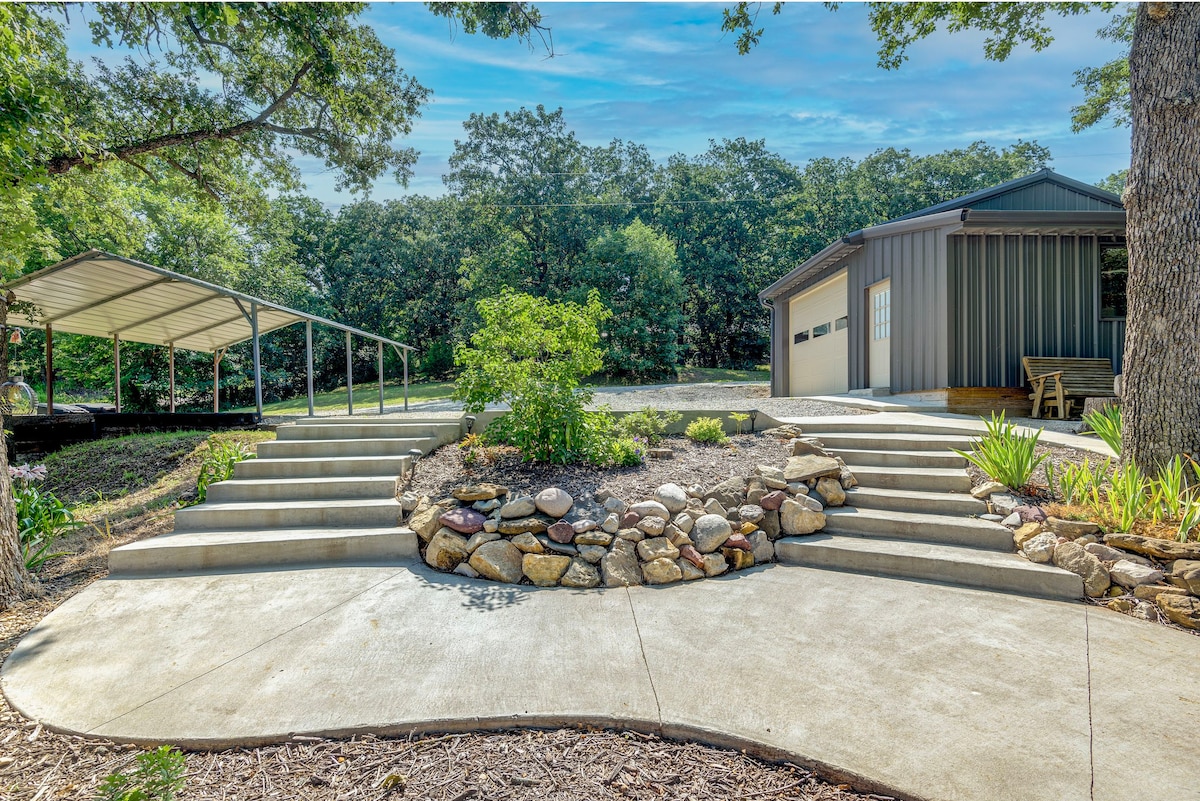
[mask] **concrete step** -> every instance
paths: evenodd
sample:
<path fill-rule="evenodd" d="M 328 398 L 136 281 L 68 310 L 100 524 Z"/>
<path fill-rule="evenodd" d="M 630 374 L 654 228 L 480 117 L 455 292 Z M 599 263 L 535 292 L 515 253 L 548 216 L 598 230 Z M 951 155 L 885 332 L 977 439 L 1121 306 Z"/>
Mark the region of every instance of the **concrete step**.
<path fill-rule="evenodd" d="M 982 515 L 987 513 L 987 503 L 967 494 L 905 490 L 859 486 L 846 491 L 846 505 L 864 509 L 873 509 L 957 516 Z"/>
<path fill-rule="evenodd" d="M 373 476 L 369 477 L 329 477 L 234 479 L 213 484 L 208 489 L 207 503 L 254 501 L 309 500 L 324 499 L 379 499 L 394 498 L 396 494 L 397 476 Z"/>
<path fill-rule="evenodd" d="M 411 456 L 353 456 L 331 457 L 275 458 L 259 458 L 239 462 L 235 467 L 235 479 L 246 479 L 275 478 L 284 479 L 315 477 L 369 477 L 388 476 L 397 477 L 407 473 Z"/>
<path fill-rule="evenodd" d="M 285 424 L 277 427 L 276 436 L 278 441 L 402 438 L 424 438 L 438 435 L 444 432 L 457 437 L 460 431 L 458 423 L 432 425 L 425 423 L 369 423 L 353 422 L 355 423 Z"/>
<path fill-rule="evenodd" d="M 461 417 L 435 417 L 411 416 L 407 414 L 389 414 L 382 416 L 371 414 L 360 414 L 355 416 L 339 415 L 304 417 L 300 417 L 290 422 L 299 425 L 320 425 L 339 424 L 372 425 L 418 424 L 429 427 L 446 426 L 457 427 L 461 425 Z"/>
<path fill-rule="evenodd" d="M 431 437 L 421 438 L 378 438 L 319 440 L 281 440 L 263 442 L 258 447 L 258 455 L 262 458 L 291 458 L 353 456 L 404 456 L 410 449 L 419 449 L 424 453 L 428 453 L 438 446 L 438 440 Z"/>
<path fill-rule="evenodd" d="M 930 434 L 908 432 L 904 433 L 892 433 L 885 435 L 844 430 L 825 433 L 811 432 L 811 436 L 818 438 L 829 450 L 852 449 L 862 450 L 929 451 L 946 452 L 952 448 L 968 451 L 972 448 L 972 442 L 969 437 L 962 435 Z M 805 434 L 809 435 L 809 431 L 805 427 Z"/>
<path fill-rule="evenodd" d="M 393 527 L 335 530 L 316 528 L 189 532 L 164 535 L 140 541 L 112 550 L 109 555 L 110 575 L 115 576 L 211 571 L 304 565 L 365 564 L 395 564 L 414 559 L 418 555 L 416 534 L 409 529 Z"/>
<path fill-rule="evenodd" d="M 806 566 L 883 576 L 941 582 L 973 588 L 1055 599 L 1074 600 L 1083 597 L 1082 581 L 1079 576 L 1052 566 L 1032 563 L 1016 555 L 947 545 L 821 534 L 803 538 L 785 538 L 776 542 L 776 553 L 781 562 Z"/>
<path fill-rule="evenodd" d="M 1014 549 L 1012 532 L 1008 528 L 992 522 L 970 517 L 955 517 L 943 515 L 848 507 L 826 508 L 825 533 L 934 543 L 978 548 L 1011 553 Z"/>
<path fill-rule="evenodd" d="M 877 450 L 830 448 L 829 451 L 839 456 L 850 466 L 915 467 L 965 468 L 967 464 L 966 459 L 948 450 L 944 452 L 912 450 L 907 451 L 895 450 Z"/>
<path fill-rule="evenodd" d="M 969 492 L 972 488 L 972 483 L 965 470 L 950 468 L 916 468 L 859 466 L 851 469 L 860 486 L 912 490 L 950 492 Z"/>
<path fill-rule="evenodd" d="M 806 421 L 800 424 L 805 435 L 820 436 L 824 433 L 924 434 L 935 435 L 947 435 L 965 437 L 976 436 L 984 432 L 977 432 L 972 428 L 955 424 L 945 425 L 928 424 L 906 421 L 879 422 L 873 414 L 860 416 L 843 416 L 817 421 Z"/>
<path fill-rule="evenodd" d="M 179 510 L 175 515 L 175 531 L 276 529 L 324 527 L 334 529 L 359 528 L 388 528 L 397 526 L 401 513 L 399 501 L 392 499 L 377 499 L 307 500 L 205 503 Z"/>

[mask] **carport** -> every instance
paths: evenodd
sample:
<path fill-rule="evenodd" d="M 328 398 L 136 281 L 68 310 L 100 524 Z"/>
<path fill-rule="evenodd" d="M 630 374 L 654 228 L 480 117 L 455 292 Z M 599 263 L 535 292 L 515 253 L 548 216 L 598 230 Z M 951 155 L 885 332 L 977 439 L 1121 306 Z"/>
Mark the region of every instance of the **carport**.
<path fill-rule="evenodd" d="M 262 419 L 262 392 L 260 338 L 263 334 L 302 322 L 306 330 L 306 351 L 308 415 L 314 414 L 312 325 L 317 324 L 345 332 L 348 413 L 353 415 L 352 337 L 359 337 L 377 342 L 379 413 L 384 411 L 384 347 L 392 347 L 403 362 L 404 408 L 408 410 L 408 356 L 413 347 L 372 333 L 135 260 L 92 249 L 7 283 L 3 289 L 35 307 L 15 316 L 24 317 L 29 325 L 46 331 L 46 373 L 47 415 L 53 415 L 53 335 L 56 330 L 112 340 L 117 412 L 121 411 L 120 378 L 120 350 L 122 341 L 164 346 L 169 349 L 169 412 L 175 413 L 175 349 L 212 353 L 214 369 L 214 412 L 218 411 L 220 362 L 231 346 L 252 340 L 256 415 Z"/>

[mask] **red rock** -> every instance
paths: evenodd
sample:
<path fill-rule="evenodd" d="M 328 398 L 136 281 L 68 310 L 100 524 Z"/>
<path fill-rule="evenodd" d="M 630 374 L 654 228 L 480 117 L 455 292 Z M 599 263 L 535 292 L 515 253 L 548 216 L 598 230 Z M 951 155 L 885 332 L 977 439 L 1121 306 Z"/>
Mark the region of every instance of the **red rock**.
<path fill-rule="evenodd" d="M 1036 522 L 1041 522 L 1045 521 L 1047 516 L 1042 508 L 1035 506 L 1027 505 L 1017 506 L 1015 510 L 1019 515 L 1023 523 Z"/>
<path fill-rule="evenodd" d="M 734 533 L 727 538 L 723 547 L 734 548 L 745 551 L 752 551 L 753 547 L 745 535 L 740 533 Z"/>
<path fill-rule="evenodd" d="M 486 518 L 483 514 L 471 509 L 463 507 L 450 510 L 440 516 L 439 521 L 442 525 L 454 531 L 464 534 L 473 534 L 483 529 Z"/>
<path fill-rule="evenodd" d="M 778 510 L 782 505 L 784 501 L 788 499 L 788 495 L 784 492 L 779 490 L 775 490 L 763 496 L 758 505 L 765 510 L 772 511 Z"/>
<path fill-rule="evenodd" d="M 680 556 L 697 567 L 703 569 L 704 563 L 704 557 L 690 544 L 686 544 L 679 547 L 679 552 Z"/>
<path fill-rule="evenodd" d="M 550 538 L 556 542 L 564 544 L 569 543 L 573 540 L 575 533 L 573 526 L 565 521 L 559 521 L 549 526 L 546 532 Z"/>
<path fill-rule="evenodd" d="M 637 523 L 641 520 L 641 516 L 633 512 L 626 512 L 622 517 L 620 523 L 620 528 L 624 529 L 636 527 Z"/>

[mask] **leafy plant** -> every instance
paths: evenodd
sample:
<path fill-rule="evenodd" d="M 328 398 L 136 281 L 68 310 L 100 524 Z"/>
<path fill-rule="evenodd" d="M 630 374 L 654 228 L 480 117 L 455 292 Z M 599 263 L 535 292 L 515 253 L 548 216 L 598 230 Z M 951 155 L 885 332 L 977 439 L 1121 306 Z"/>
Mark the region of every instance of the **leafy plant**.
<path fill-rule="evenodd" d="M 619 436 L 607 440 L 597 447 L 590 455 L 589 461 L 602 466 L 635 466 L 643 463 L 648 443 L 643 439 L 624 436 Z"/>
<path fill-rule="evenodd" d="M 724 443 L 728 441 L 723 429 L 723 424 L 720 419 L 711 417 L 699 417 L 687 425 L 685 435 L 696 442 L 705 443 Z"/>
<path fill-rule="evenodd" d="M 659 410 L 654 407 L 648 406 L 639 411 L 628 413 L 617 420 L 616 427 L 617 432 L 622 436 L 630 438 L 639 438 L 643 439 L 652 446 L 660 442 L 668 427 L 681 419 L 681 415 L 678 411 L 670 410 Z"/>
<path fill-rule="evenodd" d="M 1121 407 L 1113 404 L 1083 414 L 1082 418 L 1085 424 L 1107 445 L 1112 449 L 1119 460 L 1122 452 L 1121 442 L 1123 426 L 1123 421 Z"/>
<path fill-rule="evenodd" d="M 742 434 L 742 424 L 750 419 L 750 415 L 747 413 L 742 413 L 734 412 L 729 414 L 729 418 L 734 421 L 736 433 L 738 435 Z"/>
<path fill-rule="evenodd" d="M 208 486 L 232 478 L 237 463 L 255 457 L 255 452 L 243 443 L 229 440 L 219 440 L 211 436 L 208 441 L 208 449 L 203 458 L 197 482 L 197 503 L 203 503 L 206 499 Z"/>
<path fill-rule="evenodd" d="M 1200 500 L 1194 499 L 1188 502 L 1187 506 L 1183 509 L 1178 529 L 1178 538 L 1180 542 L 1186 542 L 1191 532 L 1200 526 Z"/>
<path fill-rule="evenodd" d="M 1150 483 L 1135 463 L 1130 463 L 1114 471 L 1105 498 L 1111 518 L 1120 531 L 1127 532 L 1131 530 L 1135 522 L 1141 518 L 1149 515 L 1153 502 L 1149 489 Z"/>
<path fill-rule="evenodd" d="M 116 772 L 104 777 L 97 789 L 99 801 L 172 801 L 183 788 L 186 763 L 183 754 L 172 747 L 164 745 L 152 751 L 141 753 L 136 758 L 132 773 Z"/>
<path fill-rule="evenodd" d="M 1042 429 L 1031 436 L 1016 433 L 1016 424 L 1007 422 L 1003 411 L 998 417 L 993 411 L 990 420 L 984 419 L 987 432 L 983 437 L 973 439 L 973 448 L 971 452 L 954 451 L 978 467 L 992 479 L 1017 490 L 1027 484 L 1033 472 L 1045 459 L 1046 455 L 1036 456 L 1036 445 Z"/>
<path fill-rule="evenodd" d="M 66 553 L 52 551 L 55 541 L 84 523 L 76 520 L 71 510 L 52 493 L 39 487 L 34 483 L 44 480 L 47 474 L 44 465 L 31 466 L 25 464 L 20 466 L 10 466 L 9 470 L 13 483 L 13 494 L 17 520 L 18 535 L 24 563 L 27 570 L 33 571 L 39 569 L 44 563 Z"/>

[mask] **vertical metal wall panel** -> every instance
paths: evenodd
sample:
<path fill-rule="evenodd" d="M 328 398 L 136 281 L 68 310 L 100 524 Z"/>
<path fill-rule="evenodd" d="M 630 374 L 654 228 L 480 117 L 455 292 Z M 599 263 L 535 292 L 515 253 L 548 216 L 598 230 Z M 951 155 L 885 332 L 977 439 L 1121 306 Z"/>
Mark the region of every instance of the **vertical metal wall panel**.
<path fill-rule="evenodd" d="M 1088 196 L 1051 182 L 1044 182 L 1012 190 L 1003 194 L 974 203 L 971 208 L 981 210 L 1006 210 L 1103 211 L 1123 210 L 1121 206 Z"/>
<path fill-rule="evenodd" d="M 1021 356 L 1109 357 L 1119 373 L 1125 333 L 1125 321 L 1100 321 L 1096 298 L 1099 269 L 1099 251 L 1095 236 L 959 235 L 949 237 L 947 285 L 953 299 L 948 327 L 950 356 L 949 386 L 1023 387 L 1025 383 Z"/>

